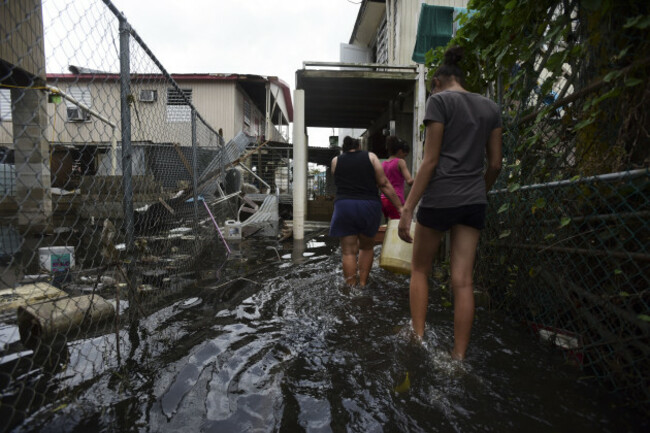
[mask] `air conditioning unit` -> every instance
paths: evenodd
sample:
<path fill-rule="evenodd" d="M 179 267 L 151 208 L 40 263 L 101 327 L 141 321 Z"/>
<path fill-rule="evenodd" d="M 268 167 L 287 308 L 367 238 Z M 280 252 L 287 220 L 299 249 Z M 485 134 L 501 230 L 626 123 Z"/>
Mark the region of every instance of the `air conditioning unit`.
<path fill-rule="evenodd" d="M 139 101 L 144 102 L 155 102 L 157 99 L 157 91 L 155 90 L 140 90 L 139 95 Z"/>
<path fill-rule="evenodd" d="M 67 113 L 68 121 L 75 122 L 83 122 L 87 120 L 87 118 L 86 114 L 82 108 L 78 107 L 68 107 L 67 109 Z"/>

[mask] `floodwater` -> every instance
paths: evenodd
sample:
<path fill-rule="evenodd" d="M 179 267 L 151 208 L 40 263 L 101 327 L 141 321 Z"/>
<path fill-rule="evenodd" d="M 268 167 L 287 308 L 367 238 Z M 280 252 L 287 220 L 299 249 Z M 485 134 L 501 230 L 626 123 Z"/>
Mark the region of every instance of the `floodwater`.
<path fill-rule="evenodd" d="M 321 234 L 302 248 L 257 239 L 243 242 L 237 255 L 224 263 L 223 253 L 208 254 L 201 263 L 201 285 L 179 290 L 138 322 L 137 345 L 129 343 L 136 334 L 122 330 L 120 363 L 115 357 L 115 334 L 83 339 L 68 343 L 69 363 L 40 386 L 48 396 L 40 408 L 13 429 L 18 432 L 410 432 L 647 432 L 648 422 L 636 412 L 624 406 L 573 365 L 568 364 L 559 350 L 539 342 L 519 324 L 510 322 L 498 314 L 478 309 L 467 361 L 459 364 L 448 357 L 453 335 L 452 312 L 445 289 L 431 290 L 427 332 L 423 346 L 409 339 L 408 279 L 374 267 L 368 288 L 350 288 L 342 285 L 339 249 L 336 242 Z"/>

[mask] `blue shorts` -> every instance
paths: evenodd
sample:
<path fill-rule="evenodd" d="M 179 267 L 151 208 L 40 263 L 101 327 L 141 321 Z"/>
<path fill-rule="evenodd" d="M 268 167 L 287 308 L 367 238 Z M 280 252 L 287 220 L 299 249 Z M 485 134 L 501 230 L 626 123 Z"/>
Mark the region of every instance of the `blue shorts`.
<path fill-rule="evenodd" d="M 329 235 L 333 237 L 341 237 L 362 234 L 368 237 L 374 237 L 378 230 L 381 220 L 382 213 L 381 208 L 381 202 L 378 200 L 367 200 L 341 199 L 334 202 L 334 210 L 330 226 Z"/>
<path fill-rule="evenodd" d="M 426 227 L 443 232 L 448 230 L 453 226 L 459 224 L 475 228 L 479 230 L 485 228 L 486 204 L 472 204 L 451 208 L 419 208 L 417 214 L 417 222 Z"/>

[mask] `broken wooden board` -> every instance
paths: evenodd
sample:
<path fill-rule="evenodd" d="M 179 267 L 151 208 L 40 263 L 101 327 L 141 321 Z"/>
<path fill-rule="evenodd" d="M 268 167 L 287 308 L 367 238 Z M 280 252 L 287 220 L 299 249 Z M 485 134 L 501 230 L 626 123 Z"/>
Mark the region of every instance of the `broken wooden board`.
<path fill-rule="evenodd" d="M 60 298 L 68 296 L 67 293 L 45 282 L 36 282 L 38 283 L 29 284 L 7 289 L 0 290 L 0 314 L 24 306 L 48 300 Z"/>
<path fill-rule="evenodd" d="M 112 303 L 96 294 L 64 298 L 25 306 L 18 308 L 17 313 L 18 324 L 21 340 L 26 347 L 33 348 L 41 342 L 51 342 L 57 339 L 65 339 L 79 331 L 82 326 L 86 327 L 91 325 L 95 325 L 106 320 L 114 317 L 115 309 Z"/>

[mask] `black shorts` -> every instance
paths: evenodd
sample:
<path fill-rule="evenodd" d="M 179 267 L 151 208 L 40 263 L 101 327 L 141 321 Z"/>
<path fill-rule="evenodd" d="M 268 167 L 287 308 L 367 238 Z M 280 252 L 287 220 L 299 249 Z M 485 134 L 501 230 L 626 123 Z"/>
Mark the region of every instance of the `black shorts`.
<path fill-rule="evenodd" d="M 473 204 L 451 208 L 427 208 L 419 207 L 416 218 L 418 223 L 426 227 L 443 232 L 448 230 L 453 226 L 459 224 L 475 228 L 479 230 L 483 229 L 485 225 L 486 208 L 487 204 Z"/>

